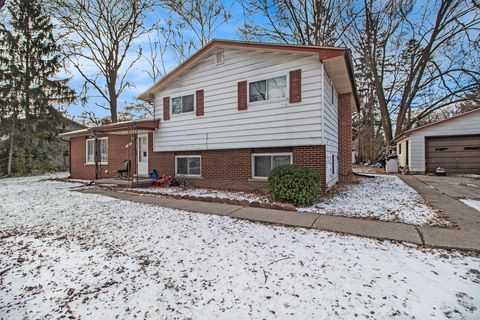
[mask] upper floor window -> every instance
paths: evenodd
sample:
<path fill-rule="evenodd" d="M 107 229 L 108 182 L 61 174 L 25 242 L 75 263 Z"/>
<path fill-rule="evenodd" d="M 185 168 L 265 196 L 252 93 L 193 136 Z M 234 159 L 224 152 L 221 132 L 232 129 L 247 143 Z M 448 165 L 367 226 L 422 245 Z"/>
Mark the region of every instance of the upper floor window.
<path fill-rule="evenodd" d="M 192 112 L 194 111 L 194 94 L 190 94 L 190 95 L 181 96 L 179 97 L 175 97 L 171 99 L 172 110 L 172 114 L 178 114 Z"/>
<path fill-rule="evenodd" d="M 265 80 L 257 81 L 249 83 L 249 102 L 254 102 L 261 101 L 278 99 L 285 98 L 287 94 L 287 85 L 286 76 L 277 77 Z"/>

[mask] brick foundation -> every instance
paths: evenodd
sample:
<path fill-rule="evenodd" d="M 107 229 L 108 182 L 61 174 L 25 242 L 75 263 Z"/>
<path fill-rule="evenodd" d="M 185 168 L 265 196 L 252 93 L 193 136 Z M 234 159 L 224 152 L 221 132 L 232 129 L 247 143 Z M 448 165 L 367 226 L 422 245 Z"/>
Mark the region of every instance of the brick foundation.
<path fill-rule="evenodd" d="M 179 152 L 153 152 L 153 136 L 149 133 L 149 172 L 156 168 L 160 176 L 166 175 L 175 176 L 175 155 L 200 155 L 202 159 L 201 171 L 203 177 L 187 179 L 190 185 L 196 187 L 253 191 L 266 191 L 266 182 L 252 180 L 252 153 L 268 153 L 289 152 L 293 153 L 293 163 L 297 165 L 303 165 L 311 168 L 318 172 L 322 179 L 322 186 L 326 186 L 325 146 L 321 145 L 315 146 L 304 146 L 277 148 L 261 148 L 214 150 Z M 131 148 L 124 148 L 130 142 L 130 137 L 125 135 L 108 135 L 108 165 L 100 167 L 99 178 L 113 178 L 125 159 L 132 159 L 132 168 L 135 173 L 135 161 L 131 154 Z M 71 141 L 72 152 L 71 173 L 72 178 L 81 179 L 95 179 L 95 165 L 85 165 L 86 160 L 85 143 L 86 137 L 73 137 Z"/>
<path fill-rule="evenodd" d="M 175 156 L 184 155 L 200 155 L 202 160 L 202 178 L 196 178 L 188 179 L 189 184 L 196 187 L 239 190 L 258 191 L 266 191 L 266 183 L 263 181 L 253 181 L 252 176 L 252 153 L 266 153 L 289 152 L 293 153 L 293 163 L 299 165 L 303 165 L 311 168 L 318 172 L 322 178 L 322 185 L 326 185 L 325 172 L 325 146 L 304 146 L 300 147 L 247 149 L 209 150 L 201 151 L 177 152 L 150 152 L 149 170 L 157 169 L 160 175 L 169 175 L 171 176 L 175 174 Z"/>
<path fill-rule="evenodd" d="M 350 100 L 351 102 L 351 93 L 339 95 L 338 120 L 339 156 L 338 154 L 339 174 L 339 181 L 341 182 L 350 181 L 352 174 L 352 114 Z"/>

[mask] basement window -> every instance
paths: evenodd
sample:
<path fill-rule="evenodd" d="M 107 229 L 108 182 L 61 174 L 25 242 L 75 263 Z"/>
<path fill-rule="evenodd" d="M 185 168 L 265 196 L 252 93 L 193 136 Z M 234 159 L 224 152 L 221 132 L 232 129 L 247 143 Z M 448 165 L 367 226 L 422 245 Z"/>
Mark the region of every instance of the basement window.
<path fill-rule="evenodd" d="M 448 147 L 439 147 L 435 148 L 435 151 L 447 151 L 448 149 Z"/>
<path fill-rule="evenodd" d="M 480 146 L 467 146 L 463 148 L 465 149 L 463 150 L 468 151 L 478 151 L 480 150 Z"/>
<path fill-rule="evenodd" d="M 201 176 L 201 156 L 197 155 L 193 156 L 176 156 L 175 159 L 175 169 L 176 175 L 195 176 Z"/>
<path fill-rule="evenodd" d="M 263 179 L 267 179 L 269 175 L 271 170 L 279 166 L 283 165 L 292 164 L 292 153 L 278 153 L 274 154 L 252 154 L 252 174 L 253 178 Z"/>

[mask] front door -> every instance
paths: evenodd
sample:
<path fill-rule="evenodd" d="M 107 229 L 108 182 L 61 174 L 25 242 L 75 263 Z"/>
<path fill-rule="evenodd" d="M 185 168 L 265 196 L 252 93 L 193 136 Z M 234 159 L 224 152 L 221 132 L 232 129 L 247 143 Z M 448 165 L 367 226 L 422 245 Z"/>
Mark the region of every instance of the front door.
<path fill-rule="evenodd" d="M 138 176 L 147 176 L 149 175 L 148 166 L 148 134 L 139 134 L 138 136 L 137 143 L 138 149 L 137 147 L 138 169 Z"/>

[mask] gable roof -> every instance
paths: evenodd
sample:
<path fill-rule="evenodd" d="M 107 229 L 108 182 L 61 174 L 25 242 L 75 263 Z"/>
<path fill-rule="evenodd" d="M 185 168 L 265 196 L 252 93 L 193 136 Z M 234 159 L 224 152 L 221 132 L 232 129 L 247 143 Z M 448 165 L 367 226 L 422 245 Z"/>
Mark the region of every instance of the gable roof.
<path fill-rule="evenodd" d="M 345 93 L 352 93 L 353 104 L 359 112 L 359 101 L 353 73 L 353 66 L 350 52 L 347 48 L 333 47 L 326 47 L 299 45 L 281 44 L 241 41 L 214 39 L 178 66 L 140 95 L 138 98 L 145 101 L 152 101 L 154 92 L 158 91 L 164 87 L 174 79 L 184 73 L 207 55 L 211 53 L 218 48 L 242 48 L 269 51 L 278 51 L 313 55 L 317 55 L 327 71 L 337 90 L 340 94 Z"/>
<path fill-rule="evenodd" d="M 480 108 L 475 109 L 446 119 L 431 123 L 405 131 L 404 133 L 394 140 L 394 141 L 398 141 L 409 136 L 418 131 L 434 126 L 448 122 L 473 114 L 477 112 L 480 112 Z"/>

